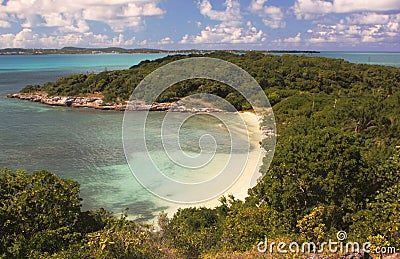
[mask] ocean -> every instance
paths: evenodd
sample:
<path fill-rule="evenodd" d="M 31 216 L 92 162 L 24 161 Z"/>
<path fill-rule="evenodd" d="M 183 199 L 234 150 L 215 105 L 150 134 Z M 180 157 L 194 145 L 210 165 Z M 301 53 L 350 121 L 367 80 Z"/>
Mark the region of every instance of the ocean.
<path fill-rule="evenodd" d="M 62 107 L 49 107 L 41 104 L 6 98 L 6 94 L 17 92 L 27 84 L 38 84 L 55 80 L 59 77 L 76 73 L 99 72 L 106 70 L 125 69 L 147 59 L 151 60 L 167 56 L 163 54 L 152 54 L 116 55 L 108 54 L 106 55 L 59 55 L 15 56 L 0 56 L 0 167 L 4 166 L 13 169 L 24 169 L 30 172 L 43 169 L 56 173 L 62 177 L 77 180 L 81 185 L 82 209 L 96 209 L 102 207 L 117 213 L 121 212 L 126 208 L 131 208 L 129 212 L 145 219 L 151 218 L 154 212 L 163 209 L 151 201 L 152 196 L 137 183 L 133 177 L 126 162 L 122 146 L 122 129 L 123 112 L 103 111 L 88 109 L 73 109 Z"/>
<path fill-rule="evenodd" d="M 29 172 L 45 169 L 55 173 L 62 177 L 77 180 L 81 185 L 82 209 L 96 209 L 101 207 L 116 213 L 122 212 L 125 208 L 129 208 L 128 213 L 135 218 L 150 220 L 162 210 L 167 210 L 169 205 L 153 195 L 140 185 L 132 175 L 124 155 L 121 130 L 123 117 L 123 112 L 45 106 L 41 104 L 6 98 L 7 93 L 16 93 L 27 84 L 38 84 L 55 80 L 59 77 L 75 73 L 98 72 L 106 70 L 125 69 L 146 59 L 151 60 L 166 56 L 166 54 L 98 54 L 94 55 L 48 55 L 26 56 L 0 56 L 0 167 L 7 167 L 13 169 L 25 169 Z M 354 62 L 387 65 L 400 67 L 400 53 L 360 53 L 324 52 L 314 55 L 345 59 Z M 187 127 L 223 136 L 224 132 L 217 120 L 206 120 L 202 118 Z M 161 121 L 164 115 L 160 113 L 153 113 L 150 118 L 150 123 Z M 182 130 L 183 138 L 190 139 L 192 135 L 190 130 Z"/>
<path fill-rule="evenodd" d="M 322 52 L 320 53 L 310 54 L 313 56 L 318 56 L 330 58 L 338 58 L 346 60 L 350 62 L 355 63 L 375 65 L 383 65 L 387 66 L 400 67 L 400 52 Z"/>

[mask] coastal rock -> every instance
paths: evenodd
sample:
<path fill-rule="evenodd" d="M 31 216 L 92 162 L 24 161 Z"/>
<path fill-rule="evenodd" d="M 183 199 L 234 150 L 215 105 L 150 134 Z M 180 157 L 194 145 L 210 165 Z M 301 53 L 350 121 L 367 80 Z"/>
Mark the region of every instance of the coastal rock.
<path fill-rule="evenodd" d="M 47 105 L 58 106 L 83 107 L 106 110 L 113 110 L 124 111 L 126 107 L 125 105 L 118 103 L 113 103 L 103 104 L 102 98 L 98 97 L 84 97 L 62 96 L 49 96 L 45 93 L 18 93 L 14 94 L 8 94 L 7 97 L 10 98 L 17 98 L 22 100 L 26 100 L 34 102 L 39 102 Z"/>
<path fill-rule="evenodd" d="M 55 106 L 82 107 L 98 109 L 105 110 L 110 110 L 125 111 L 127 107 L 131 110 L 140 111 L 158 111 L 162 112 L 169 111 L 179 112 L 198 113 L 225 112 L 227 111 L 215 108 L 190 108 L 178 103 L 155 103 L 151 105 L 147 104 L 143 101 L 128 101 L 128 106 L 124 104 L 120 103 L 103 103 L 102 98 L 98 97 L 91 97 L 69 96 L 49 96 L 45 93 L 18 93 L 16 94 L 10 94 L 6 96 L 9 98 L 17 98 L 23 100 L 28 100 L 34 102 L 40 102 L 44 104 Z"/>

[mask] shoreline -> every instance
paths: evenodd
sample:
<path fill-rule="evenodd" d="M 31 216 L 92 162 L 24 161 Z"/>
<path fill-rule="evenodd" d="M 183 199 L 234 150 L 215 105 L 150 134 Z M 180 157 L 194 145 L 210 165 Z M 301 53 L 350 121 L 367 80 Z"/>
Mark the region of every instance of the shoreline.
<path fill-rule="evenodd" d="M 214 208 L 221 205 L 219 198 L 222 196 L 234 195 L 235 199 L 244 200 L 248 195 L 248 190 L 256 185 L 258 178 L 262 176 L 259 170 L 262 164 L 262 157 L 265 156 L 265 150 L 259 144 L 265 136 L 265 133 L 260 125 L 260 118 L 253 111 L 243 111 L 239 113 L 246 125 L 249 136 L 249 141 L 257 147 L 249 153 L 248 159 L 243 171 L 235 183 L 217 197 L 210 200 L 198 203 L 188 204 L 183 204 L 167 202 L 168 206 L 165 210 L 169 216 L 174 215 L 179 208 L 198 207 L 203 207 Z M 127 105 L 119 104 L 108 104 L 102 105 L 102 97 L 83 97 L 61 96 L 53 96 L 49 97 L 46 93 L 37 93 L 33 94 L 25 93 L 20 93 L 16 94 L 10 94 L 6 96 L 9 98 L 14 98 L 28 101 L 41 103 L 46 105 L 79 108 L 87 107 L 95 109 L 106 110 L 125 111 Z M 208 108 L 190 109 L 175 103 L 159 103 L 154 105 L 140 105 L 136 107 L 133 105 L 133 110 L 167 111 L 199 113 L 216 112 Z M 132 109 L 132 105 L 128 104 L 129 110 Z M 225 111 L 219 110 L 219 112 L 227 112 Z M 127 218 L 135 218 L 131 216 Z"/>
<path fill-rule="evenodd" d="M 90 97 L 68 96 L 50 96 L 46 93 L 17 93 L 13 94 L 8 94 L 6 98 L 11 98 L 41 103 L 46 105 L 55 106 L 71 107 L 80 108 L 90 108 L 104 110 L 108 110 L 125 111 L 126 105 L 119 103 L 103 103 L 103 99 L 100 97 Z"/>
<path fill-rule="evenodd" d="M 238 179 L 226 190 L 217 197 L 207 201 L 189 204 L 183 204 L 168 202 L 169 206 L 165 211 L 169 217 L 173 216 L 177 211 L 179 209 L 194 207 L 199 208 L 201 207 L 214 208 L 221 205 L 219 199 L 223 196 L 228 197 L 231 193 L 236 199 L 244 201 L 245 198 L 248 197 L 248 190 L 256 185 L 257 181 L 262 175 L 259 171 L 263 162 L 263 158 L 267 152 L 258 144 L 265 136 L 260 127 L 260 121 L 256 114 L 248 111 L 243 112 L 238 112 L 246 124 L 249 136 L 249 140 L 252 144 L 256 144 L 257 147 L 249 153 L 248 159 L 245 167 Z"/>
<path fill-rule="evenodd" d="M 161 103 L 155 103 L 151 105 L 147 105 L 141 101 L 124 101 L 124 103 L 104 103 L 102 97 L 94 95 L 89 97 L 75 96 L 50 96 L 46 93 L 36 92 L 38 93 L 22 93 L 8 94 L 6 98 L 10 98 L 40 103 L 45 105 L 78 108 L 89 108 L 101 110 L 105 110 L 124 111 L 128 110 L 133 111 L 168 111 L 179 112 L 198 113 L 221 112 L 229 112 L 224 110 L 213 108 L 191 108 L 184 106 L 181 102 Z"/>

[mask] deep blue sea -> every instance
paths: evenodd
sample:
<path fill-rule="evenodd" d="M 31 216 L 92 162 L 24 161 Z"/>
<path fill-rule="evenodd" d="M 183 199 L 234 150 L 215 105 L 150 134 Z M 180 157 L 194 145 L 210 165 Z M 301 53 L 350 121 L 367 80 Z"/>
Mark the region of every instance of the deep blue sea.
<path fill-rule="evenodd" d="M 83 209 L 94 209 L 102 207 L 117 213 L 129 207 L 129 213 L 145 219 L 151 219 L 159 211 L 165 208 L 165 204 L 159 202 L 155 199 L 135 181 L 130 172 L 123 153 L 121 128 L 123 116 L 120 112 L 45 106 L 41 104 L 6 98 L 6 94 L 17 92 L 27 84 L 39 84 L 49 81 L 54 81 L 59 77 L 75 73 L 98 72 L 106 70 L 125 69 L 147 59 L 151 60 L 165 56 L 165 54 L 101 54 L 97 55 L 48 55 L 26 56 L 0 56 L 0 167 L 5 166 L 12 169 L 25 169 L 29 172 L 44 169 L 54 172 L 63 177 L 75 179 L 81 183 L 81 193 Z M 352 62 L 387 65 L 400 67 L 400 53 L 359 53 L 337 52 L 323 52 L 315 55 L 336 58 L 342 58 Z M 152 118 L 157 121 L 161 115 L 156 115 Z"/>

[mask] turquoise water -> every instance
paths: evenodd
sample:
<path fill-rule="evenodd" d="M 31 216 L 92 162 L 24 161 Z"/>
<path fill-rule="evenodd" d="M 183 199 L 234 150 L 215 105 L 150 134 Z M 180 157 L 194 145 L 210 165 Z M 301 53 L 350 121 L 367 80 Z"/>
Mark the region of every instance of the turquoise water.
<path fill-rule="evenodd" d="M 22 168 L 29 171 L 45 169 L 58 174 L 63 177 L 75 179 L 81 183 L 81 196 L 83 200 L 82 205 L 84 209 L 94 209 L 102 207 L 115 212 L 120 212 L 126 208 L 130 208 L 129 213 L 144 219 L 150 219 L 161 210 L 166 208 L 165 204 L 142 188 L 132 175 L 126 162 L 123 150 L 121 129 L 122 125 L 123 113 L 119 112 L 44 106 L 40 104 L 6 98 L 6 94 L 17 92 L 27 84 L 38 84 L 54 80 L 59 77 L 74 73 L 120 69 L 127 68 L 146 59 L 155 59 L 166 55 L 156 54 L 110 54 L 106 55 L 55 55 L 33 56 L 0 56 L 0 167 L 6 166 L 12 169 Z M 388 65 L 400 66 L 400 53 L 341 53 L 325 52 L 320 55 L 349 59 L 355 62 L 377 62 Z M 196 127 L 201 130 L 216 134 L 222 134 L 218 121 L 209 121 L 200 123 Z M 155 113 L 149 118 L 155 122 L 162 120 L 163 113 Z M 191 130 L 182 130 L 183 138 L 192 139 Z"/>
<path fill-rule="evenodd" d="M 101 207 L 119 213 L 129 206 L 131 214 L 146 219 L 152 218 L 154 213 L 162 208 L 134 179 L 128 167 L 123 153 L 121 128 L 123 116 L 121 112 L 109 112 L 86 109 L 72 109 L 61 107 L 52 107 L 39 104 L 6 98 L 6 94 L 17 92 L 27 84 L 38 84 L 54 80 L 61 76 L 89 71 L 97 72 L 106 69 L 125 69 L 146 59 L 150 60 L 166 56 L 157 54 L 138 54 L 132 55 L 117 54 L 113 55 L 58 55 L 36 56 L 0 56 L 0 167 L 6 166 L 12 169 L 22 168 L 30 172 L 43 169 L 49 170 L 63 177 L 74 179 L 81 183 L 81 193 L 83 209 L 95 209 Z"/>
<path fill-rule="evenodd" d="M 168 205 L 145 190 L 134 178 L 125 159 L 122 142 L 122 128 L 123 112 L 103 111 L 88 109 L 74 109 L 63 107 L 49 107 L 41 104 L 6 98 L 6 94 L 17 92 L 27 84 L 38 84 L 54 80 L 61 76 L 76 73 L 90 71 L 103 71 L 104 66 L 110 69 L 127 68 L 146 59 L 155 59 L 166 55 L 82 55 L 28 56 L 0 56 L 0 167 L 5 166 L 12 169 L 25 169 L 29 172 L 45 169 L 53 172 L 63 177 L 77 180 L 81 185 L 82 209 L 96 209 L 101 207 L 116 213 L 122 212 L 125 208 L 130 208 L 129 214 L 146 220 L 153 219 L 159 211 L 167 209 Z M 194 141 L 194 145 L 198 145 L 198 140 L 193 138 L 192 128 L 196 127 L 200 133 L 205 132 L 216 135 L 227 134 L 218 126 L 221 122 L 201 119 L 190 124 L 181 131 L 182 138 L 188 142 Z M 165 113 L 151 113 L 149 120 L 151 134 L 158 136 L 159 124 Z M 169 165 L 158 158 L 163 156 L 153 153 L 162 168 L 167 169 Z M 177 173 L 174 168 L 170 168 L 171 173 Z"/>
<path fill-rule="evenodd" d="M 125 69 L 146 59 L 152 60 L 166 56 L 166 54 L 95 54 L 97 55 L 89 54 L 62 54 L 58 55 L 22 55 L 0 56 L 0 72 L 17 71 L 55 70 L 71 70 L 83 72 L 89 71 L 90 72 L 98 72 L 108 70 Z"/>

